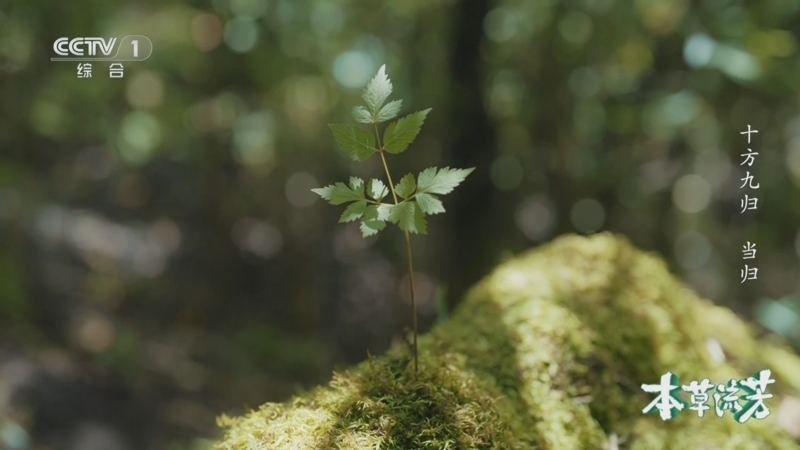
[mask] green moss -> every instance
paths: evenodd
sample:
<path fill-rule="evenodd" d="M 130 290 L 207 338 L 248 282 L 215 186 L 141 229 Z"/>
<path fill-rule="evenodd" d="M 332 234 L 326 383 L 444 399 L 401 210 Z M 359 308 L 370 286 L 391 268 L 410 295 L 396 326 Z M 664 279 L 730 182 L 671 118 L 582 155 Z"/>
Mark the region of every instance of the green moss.
<path fill-rule="evenodd" d="M 671 275 L 661 259 L 634 249 L 626 240 L 606 233 L 588 238 L 568 236 L 505 263 L 472 289 L 452 318 L 420 339 L 420 373 L 415 377 L 408 349 L 400 346 L 333 377 L 332 383 L 282 404 L 268 404 L 245 416 L 233 419 L 224 417 L 218 421 L 227 430 L 223 439 L 214 446 L 214 450 L 404 449 L 604 449 L 615 434 L 625 439 L 620 448 L 639 450 L 726 449 L 800 449 L 799 445 L 777 427 L 774 414 L 763 420 L 738 424 L 729 415 L 722 419 L 713 415 L 700 418 L 687 412 L 668 422 L 640 412 L 653 398 L 641 390 L 641 383 L 657 383 L 661 374 L 671 370 L 683 380 L 710 378 L 714 383 L 747 376 L 766 367 L 772 369 L 776 380 L 769 392 L 776 395 L 769 405 L 775 411 L 781 396 L 800 392 L 800 358 L 772 342 L 756 342 L 751 329 L 731 312 L 700 299 Z M 719 342 L 726 355 L 725 362 L 714 362 L 706 347 L 710 338 Z"/>

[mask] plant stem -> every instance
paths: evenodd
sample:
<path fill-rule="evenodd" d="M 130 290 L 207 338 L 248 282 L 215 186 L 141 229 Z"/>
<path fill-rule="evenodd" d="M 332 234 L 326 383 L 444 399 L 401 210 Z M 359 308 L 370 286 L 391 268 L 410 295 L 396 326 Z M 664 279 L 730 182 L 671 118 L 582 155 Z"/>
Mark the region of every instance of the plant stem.
<path fill-rule="evenodd" d="M 412 252 L 410 242 L 410 236 L 408 231 L 404 230 L 407 253 L 408 261 L 408 270 L 410 285 L 412 305 L 413 325 L 414 338 L 413 339 L 414 360 L 415 366 L 415 373 L 418 373 L 418 349 L 417 340 L 418 336 L 417 315 L 417 310 L 413 272 Z"/>
<path fill-rule="evenodd" d="M 418 373 L 418 347 L 417 343 L 418 339 L 417 310 L 413 272 L 413 260 L 410 242 L 410 236 L 408 231 L 404 230 L 405 241 L 406 245 L 408 264 L 408 271 L 412 304 L 413 326 L 413 348 L 415 373 Z M 383 147 L 380 142 L 380 136 L 376 123 L 375 128 L 379 152 L 388 181 L 390 190 L 392 194 L 395 204 L 398 204 L 398 200 L 385 156 Z"/>

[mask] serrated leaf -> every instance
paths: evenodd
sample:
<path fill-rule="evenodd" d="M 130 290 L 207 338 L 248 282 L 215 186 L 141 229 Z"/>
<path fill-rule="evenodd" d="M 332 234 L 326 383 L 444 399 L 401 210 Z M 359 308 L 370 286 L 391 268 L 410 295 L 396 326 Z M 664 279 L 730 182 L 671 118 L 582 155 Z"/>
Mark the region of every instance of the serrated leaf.
<path fill-rule="evenodd" d="M 340 218 L 339 223 L 346 223 L 354 221 L 362 217 L 363 214 L 367 205 L 366 200 L 361 200 L 353 203 L 347 207 L 343 213 Z"/>
<path fill-rule="evenodd" d="M 396 205 L 393 205 L 390 211 L 389 219 L 392 223 L 396 223 L 403 230 L 411 231 L 412 229 L 416 232 L 414 212 L 415 206 L 413 202 L 404 202 Z"/>
<path fill-rule="evenodd" d="M 364 238 L 375 235 L 386 227 L 385 222 L 379 221 L 362 221 L 360 225 L 360 229 Z"/>
<path fill-rule="evenodd" d="M 430 194 L 426 193 L 418 193 L 415 197 L 419 209 L 426 214 L 432 215 L 445 212 L 442 202 L 436 197 Z"/>
<path fill-rule="evenodd" d="M 369 191 L 370 197 L 379 202 L 389 193 L 388 189 L 382 181 L 377 179 L 372 179 L 370 184 Z"/>
<path fill-rule="evenodd" d="M 391 93 L 393 88 L 391 83 L 385 72 L 385 65 L 383 65 L 369 83 L 363 92 L 362 96 L 371 112 L 376 115 L 385 101 Z"/>
<path fill-rule="evenodd" d="M 353 176 L 351 176 L 349 182 L 350 180 L 350 185 L 351 189 L 355 191 L 360 193 L 361 197 L 364 198 L 364 190 L 365 186 L 363 180 L 357 177 Z"/>
<path fill-rule="evenodd" d="M 387 121 L 395 118 L 399 113 L 401 109 L 402 105 L 402 100 L 395 100 L 388 103 L 384 106 L 379 111 L 374 119 L 374 123 L 379 123 Z"/>
<path fill-rule="evenodd" d="M 391 210 L 394 205 L 388 204 L 382 204 L 376 206 L 377 216 L 377 220 L 385 221 L 390 220 L 390 216 Z"/>
<path fill-rule="evenodd" d="M 329 126 L 333 132 L 335 139 L 341 150 L 348 154 L 354 161 L 364 161 L 377 151 L 375 148 L 375 138 L 373 134 L 361 128 L 349 125 L 329 124 Z"/>
<path fill-rule="evenodd" d="M 355 120 L 361 123 L 369 124 L 373 123 L 373 116 L 365 107 L 361 106 L 355 106 L 352 111 L 352 115 Z"/>
<path fill-rule="evenodd" d="M 392 223 L 396 223 L 401 230 L 416 234 L 427 234 L 427 222 L 421 209 L 420 210 L 412 200 L 411 202 L 404 202 L 396 205 L 392 205 L 389 214 L 389 219 Z"/>
<path fill-rule="evenodd" d="M 341 182 L 337 182 L 335 185 L 331 185 L 323 188 L 316 188 L 311 190 L 333 205 L 338 205 L 352 201 L 358 201 L 365 200 L 363 189 L 363 185 L 361 190 L 355 189 L 355 190 Z"/>
<path fill-rule="evenodd" d="M 409 229 L 409 232 L 423 235 L 427 234 L 427 221 L 425 217 L 424 213 L 417 203 L 414 209 L 414 229 Z"/>
<path fill-rule="evenodd" d="M 399 154 L 406 150 L 416 137 L 420 131 L 426 117 L 431 108 L 425 110 L 412 113 L 403 118 L 391 123 L 386 129 L 384 133 L 384 148 L 388 153 Z"/>
<path fill-rule="evenodd" d="M 383 212 L 380 211 L 380 206 L 390 206 L 388 205 L 382 205 L 378 206 L 374 205 L 368 205 L 365 210 L 362 217 L 362 221 L 360 225 L 360 229 L 363 237 L 371 236 L 376 234 L 380 231 L 385 228 L 386 225 L 384 221 L 388 216 L 388 212 L 385 207 Z"/>
<path fill-rule="evenodd" d="M 437 172 L 437 168 L 434 167 L 426 169 L 420 173 L 417 182 L 417 193 L 444 194 L 448 194 L 466 178 L 475 168 L 463 169 L 451 169 L 448 167 L 443 168 Z"/>
<path fill-rule="evenodd" d="M 365 208 L 363 215 L 362 220 L 367 221 L 371 221 L 376 220 L 381 221 L 379 212 L 378 211 L 378 205 L 370 205 Z"/>
<path fill-rule="evenodd" d="M 395 191 L 397 195 L 405 199 L 412 195 L 416 187 L 415 177 L 411 174 L 406 174 L 401 180 L 395 187 Z"/>

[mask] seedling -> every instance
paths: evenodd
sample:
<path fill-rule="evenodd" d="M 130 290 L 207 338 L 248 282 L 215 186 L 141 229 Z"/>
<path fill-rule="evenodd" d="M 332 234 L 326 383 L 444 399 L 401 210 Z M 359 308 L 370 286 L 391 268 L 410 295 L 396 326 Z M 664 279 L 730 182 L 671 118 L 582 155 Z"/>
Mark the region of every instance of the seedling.
<path fill-rule="evenodd" d="M 416 178 L 410 173 L 401 178 L 396 186 L 392 180 L 385 154 L 397 155 L 405 152 L 418 135 L 430 109 L 414 112 L 387 125 L 381 138 L 378 124 L 392 120 L 399 114 L 403 100 L 395 100 L 384 104 L 392 91 L 392 84 L 386 74 L 384 64 L 366 87 L 362 96 L 367 106 L 356 106 L 351 113 L 357 122 L 373 126 L 371 131 L 359 126 L 335 124 L 329 124 L 338 145 L 353 161 L 363 162 L 376 154 L 380 156 L 388 183 L 388 188 L 380 179 L 373 179 L 366 183 L 358 177 L 351 177 L 348 185 L 342 182 L 322 188 L 311 190 L 333 205 L 349 204 L 338 222 L 345 223 L 360 220 L 360 227 L 363 237 L 375 235 L 386 227 L 387 222 L 395 224 L 404 232 L 407 256 L 413 319 L 413 349 L 415 373 L 418 372 L 418 346 L 417 307 L 413 274 L 413 260 L 409 234 L 427 234 L 426 216 L 445 212 L 442 201 L 436 196 L 451 193 L 474 169 L 426 168 Z M 394 203 L 386 203 L 382 200 L 390 193 Z"/>

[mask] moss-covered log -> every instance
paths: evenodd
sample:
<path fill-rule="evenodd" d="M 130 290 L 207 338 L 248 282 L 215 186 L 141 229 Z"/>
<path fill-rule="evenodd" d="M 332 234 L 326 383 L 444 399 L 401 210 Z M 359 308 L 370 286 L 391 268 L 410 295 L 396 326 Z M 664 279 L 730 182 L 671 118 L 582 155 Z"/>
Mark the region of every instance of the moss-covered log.
<path fill-rule="evenodd" d="M 452 318 L 420 339 L 420 373 L 415 376 L 409 348 L 398 345 L 381 358 L 373 358 L 350 370 L 335 374 L 331 383 L 282 404 L 268 404 L 242 418 L 220 418 L 227 432 L 214 450 L 399 449 L 714 449 L 800 449 L 800 445 L 779 427 L 775 418 L 780 398 L 800 393 L 800 358 L 772 341 L 756 341 L 750 328 L 728 310 L 700 299 L 671 274 L 660 258 L 638 251 L 622 238 L 603 233 L 589 238 L 568 236 L 503 264 L 471 290 Z M 712 413 L 700 418 L 688 409 L 666 423 L 656 415 L 642 415 L 642 409 L 655 397 L 642 391 L 641 383 L 656 384 L 667 370 L 679 375 L 681 381 L 708 378 L 717 383 L 746 377 L 768 367 L 777 381 L 768 389 L 775 397 L 766 402 L 773 414 L 763 420 L 750 420 L 741 425 L 728 414 L 722 419 Z M 718 343 L 723 352 L 709 350 L 709 344 Z"/>

